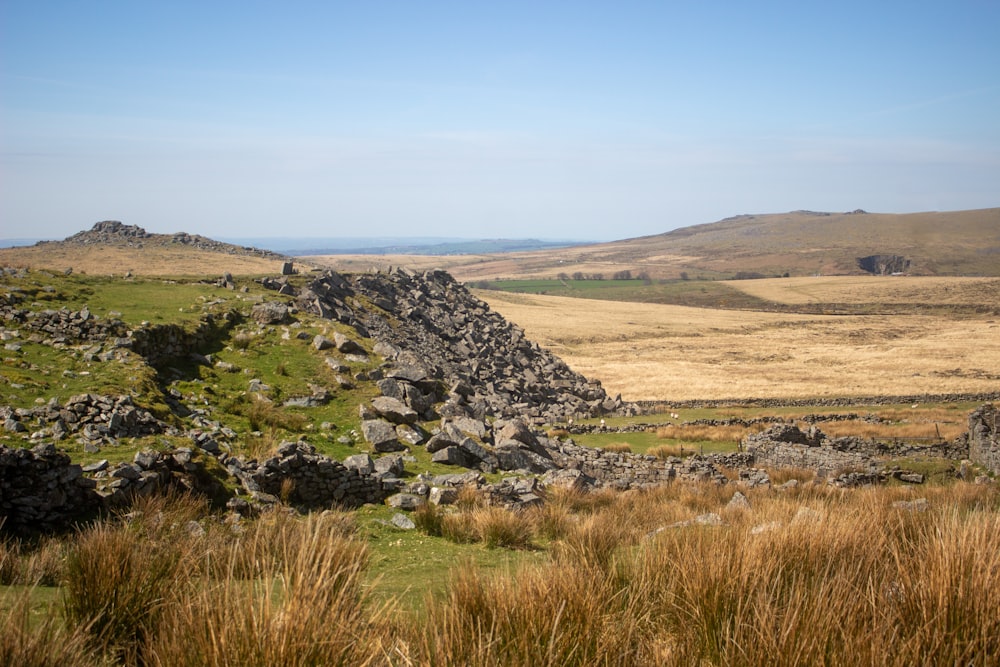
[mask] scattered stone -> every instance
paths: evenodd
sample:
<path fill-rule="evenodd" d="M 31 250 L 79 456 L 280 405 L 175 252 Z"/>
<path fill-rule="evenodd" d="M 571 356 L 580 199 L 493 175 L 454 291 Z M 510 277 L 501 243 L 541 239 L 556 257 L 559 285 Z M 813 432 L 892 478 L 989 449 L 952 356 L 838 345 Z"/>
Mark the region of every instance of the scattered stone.
<path fill-rule="evenodd" d="M 374 472 L 375 468 L 372 458 L 367 454 L 363 453 L 350 456 L 344 459 L 343 463 L 345 467 L 355 470 L 364 475 L 368 475 Z"/>
<path fill-rule="evenodd" d="M 320 351 L 326 350 L 334 347 L 334 343 L 325 337 L 321 335 L 316 335 L 313 337 L 312 344 L 313 348 Z"/>
<path fill-rule="evenodd" d="M 424 498 L 418 495 L 407 493 L 399 493 L 389 497 L 386 502 L 389 506 L 397 509 L 401 509 L 405 511 L 414 511 L 426 502 Z"/>
<path fill-rule="evenodd" d="M 418 413 L 401 401 L 392 397 L 381 396 L 372 400 L 372 406 L 382 417 L 396 424 L 414 424 L 418 418 Z"/>
<path fill-rule="evenodd" d="M 736 491 L 727 505 L 727 510 L 751 510 L 752 508 L 749 500 L 741 491 Z"/>
<path fill-rule="evenodd" d="M 393 526 L 403 530 L 412 530 L 416 528 L 414 521 L 407 516 L 401 513 L 395 513 L 390 521 Z"/>
<path fill-rule="evenodd" d="M 430 489 L 428 499 L 431 504 L 438 505 L 450 505 L 457 501 L 458 491 L 452 487 L 439 487 L 435 486 Z"/>
<path fill-rule="evenodd" d="M 266 325 L 274 325 L 286 322 L 289 318 L 289 308 L 284 302 L 276 301 L 269 301 L 254 305 L 251 311 L 251 318 L 258 323 Z"/>
<path fill-rule="evenodd" d="M 900 510 L 914 512 L 925 512 L 929 507 L 929 501 L 925 498 L 921 498 L 910 501 L 903 500 L 892 502 L 892 508 Z"/>

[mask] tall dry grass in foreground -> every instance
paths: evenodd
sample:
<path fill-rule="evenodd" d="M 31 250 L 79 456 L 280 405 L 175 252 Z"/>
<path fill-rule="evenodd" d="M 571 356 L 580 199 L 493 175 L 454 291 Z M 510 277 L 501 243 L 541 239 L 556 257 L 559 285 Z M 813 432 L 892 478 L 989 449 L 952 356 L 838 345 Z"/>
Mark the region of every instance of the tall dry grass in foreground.
<path fill-rule="evenodd" d="M 984 664 L 1000 652 L 1000 526 L 995 492 L 962 485 L 929 493 L 931 510 L 918 512 L 893 507 L 892 501 L 908 497 L 907 489 L 879 489 L 845 493 L 814 487 L 790 493 L 750 493 L 753 510 L 726 510 L 724 501 L 733 490 L 701 487 L 622 495 L 616 503 L 562 524 L 566 535 L 553 544 L 551 562 L 511 576 L 487 577 L 464 571 L 455 578 L 445 600 L 428 600 L 426 615 L 404 632 L 405 654 L 413 664 L 661 665 L 938 664 Z M 705 509 L 715 509 L 725 521 L 723 526 L 673 524 Z"/>
<path fill-rule="evenodd" d="M 995 488 L 964 484 L 919 490 L 929 502 L 926 512 L 893 507 L 894 501 L 914 499 L 913 489 L 898 486 L 846 492 L 807 482 L 789 491 L 748 490 L 751 509 L 727 507 L 734 488 L 679 484 L 647 492 L 553 493 L 545 506 L 504 518 L 499 510 L 471 503 L 450 513 L 425 516 L 424 529 L 455 523 L 483 543 L 497 526 L 513 526 L 519 549 L 527 535 L 550 555 L 543 563 L 492 575 L 458 562 L 444 594 L 428 597 L 423 608 L 412 613 L 373 601 L 363 575 L 369 547 L 353 533 L 348 515 L 336 513 L 300 519 L 279 513 L 235 528 L 203 517 L 192 525 L 191 506 L 148 508 L 138 518 L 91 528 L 72 540 L 65 576 L 66 611 L 76 605 L 90 611 L 45 619 L 28 633 L 23 605 L 0 615 L 0 657 L 18 664 L 276 665 L 615 665 L 988 664 L 1000 654 L 1000 495 Z M 86 582 L 74 561 L 86 554 L 93 560 Z M 690 521 L 707 512 L 717 513 L 721 526 Z M 111 572 L 116 567 L 132 572 L 129 582 Z M 130 601 L 121 608 L 98 601 Z"/>

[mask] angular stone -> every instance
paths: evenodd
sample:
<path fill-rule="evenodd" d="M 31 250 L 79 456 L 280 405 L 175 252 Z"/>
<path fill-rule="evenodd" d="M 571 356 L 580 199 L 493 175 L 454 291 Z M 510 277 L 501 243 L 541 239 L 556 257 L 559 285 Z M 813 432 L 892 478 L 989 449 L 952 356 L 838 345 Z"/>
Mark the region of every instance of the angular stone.
<path fill-rule="evenodd" d="M 450 446 L 457 446 L 458 442 L 450 436 L 442 433 L 434 434 L 426 443 L 425 446 L 426 452 L 433 453 Z"/>
<path fill-rule="evenodd" d="M 488 431 L 487 425 L 483 421 L 467 417 L 461 416 L 450 419 L 448 423 L 452 425 L 462 432 L 470 435 L 485 441 Z"/>
<path fill-rule="evenodd" d="M 278 324 L 286 321 L 289 315 L 289 308 L 285 303 L 278 301 L 272 301 L 256 304 L 251 310 L 251 318 L 258 323 L 269 325 Z"/>
<path fill-rule="evenodd" d="M 416 422 L 418 417 L 417 412 L 397 399 L 381 396 L 372 400 L 372 405 L 377 412 L 384 418 L 396 424 L 412 424 Z"/>
<path fill-rule="evenodd" d="M 396 426 L 397 438 L 402 441 L 414 446 L 419 445 L 424 441 L 425 437 L 422 433 L 415 428 L 406 424 L 401 424 Z"/>
<path fill-rule="evenodd" d="M 147 470 L 153 467 L 159 458 L 158 452 L 150 449 L 144 449 L 139 451 L 134 455 L 133 462 L 140 467 Z"/>
<path fill-rule="evenodd" d="M 457 489 L 449 487 L 439 487 L 435 486 L 430 489 L 428 500 L 431 504 L 438 505 L 449 505 L 455 503 L 458 497 L 458 493 Z"/>
<path fill-rule="evenodd" d="M 493 449 L 500 470 L 524 470 L 536 474 L 541 474 L 556 468 L 556 464 L 550 459 L 540 456 L 521 443 L 513 440 L 507 440 Z"/>
<path fill-rule="evenodd" d="M 741 492 L 736 491 L 727 505 L 727 510 L 749 510 L 752 508 L 748 498 Z"/>
<path fill-rule="evenodd" d="M 478 461 L 474 459 L 462 448 L 458 446 L 449 446 L 435 452 L 432 457 L 433 462 L 448 465 L 455 465 L 470 468 L 475 467 Z"/>
<path fill-rule="evenodd" d="M 367 355 L 364 349 L 361 345 L 339 332 L 334 332 L 334 342 L 338 351 L 344 354 L 350 354 Z"/>
<path fill-rule="evenodd" d="M 371 474 L 375 469 L 372 458 L 368 454 L 364 453 L 362 454 L 353 455 L 344 459 L 343 464 L 347 468 L 355 470 L 362 474 Z"/>
<path fill-rule="evenodd" d="M 374 460 L 373 464 L 374 472 L 398 478 L 404 474 L 405 470 L 402 456 L 396 455 L 384 456 Z"/>
<path fill-rule="evenodd" d="M 402 380 L 412 383 L 417 383 L 426 380 L 429 376 L 427 370 L 422 367 L 415 364 L 400 364 L 386 371 L 386 377 Z"/>
<path fill-rule="evenodd" d="M 416 525 L 412 519 L 401 513 L 395 513 L 389 522 L 396 527 L 403 530 L 412 530 L 416 528 Z"/>
<path fill-rule="evenodd" d="M 399 493 L 389 497 L 385 502 L 391 507 L 407 511 L 411 511 L 415 510 L 427 502 L 424 498 L 415 494 L 403 493 Z"/>
<path fill-rule="evenodd" d="M 897 501 L 892 503 L 892 508 L 913 512 L 925 512 L 929 507 L 929 501 L 925 498 L 920 498 L 912 501 Z"/>
<path fill-rule="evenodd" d="M 398 440 L 396 435 L 395 426 L 387 421 L 380 419 L 362 421 L 362 432 L 367 442 L 371 444 L 375 450 L 380 452 L 391 451 L 397 451 L 405 447 Z"/>
<path fill-rule="evenodd" d="M 312 341 L 312 345 L 315 350 L 321 351 L 329 349 L 334 347 L 334 343 L 325 337 L 321 335 L 315 335 Z"/>

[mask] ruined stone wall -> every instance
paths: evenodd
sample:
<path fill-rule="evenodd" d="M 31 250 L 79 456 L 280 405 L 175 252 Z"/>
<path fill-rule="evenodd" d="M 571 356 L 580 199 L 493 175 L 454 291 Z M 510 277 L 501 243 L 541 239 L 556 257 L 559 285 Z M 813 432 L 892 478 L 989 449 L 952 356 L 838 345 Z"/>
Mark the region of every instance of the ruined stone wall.
<path fill-rule="evenodd" d="M 98 507 L 100 500 L 94 489 L 97 483 L 84 477 L 81 466 L 72 464 L 68 455 L 58 452 L 53 444 L 42 444 L 31 449 L 0 447 L 0 517 L 5 532 L 21 535 L 62 529 L 75 519 Z"/>
<path fill-rule="evenodd" d="M 607 486 L 620 489 L 641 488 L 660 485 L 677 480 L 726 482 L 726 478 L 709 459 L 698 456 L 692 456 L 685 459 L 675 458 L 661 459 L 657 457 L 626 452 L 612 452 L 595 448 L 578 446 L 571 442 L 557 444 L 552 450 L 553 458 L 559 468 L 578 470 L 595 480 L 598 486 Z"/>
<path fill-rule="evenodd" d="M 228 468 L 255 500 L 271 504 L 281 498 L 294 505 L 310 508 L 328 508 L 334 506 L 357 507 L 367 503 L 379 503 L 397 489 L 397 484 L 378 475 L 347 467 L 342 463 L 325 456 L 316 454 L 315 448 L 303 442 L 281 444 L 277 455 L 259 463 L 245 463 L 235 460 L 226 461 Z"/>
<path fill-rule="evenodd" d="M 1000 474 L 1000 432 L 997 427 L 1000 411 L 993 404 L 987 404 L 974 411 L 969 417 L 969 431 L 968 435 L 969 457 L 973 462 L 983 465 L 995 474 Z"/>
<path fill-rule="evenodd" d="M 217 316 L 205 315 L 196 328 L 190 329 L 177 325 L 161 325 L 141 327 L 130 332 L 131 342 L 130 346 L 133 351 L 145 358 L 150 365 L 157 365 L 170 359 L 187 357 L 193 353 L 199 353 L 209 347 L 212 342 L 225 335 L 237 321 L 238 317 L 235 313 L 227 313 Z"/>
<path fill-rule="evenodd" d="M 868 468 L 872 462 L 872 457 L 864 453 L 852 451 L 840 451 L 830 447 L 784 442 L 772 442 L 765 445 L 755 446 L 748 450 L 754 457 L 755 465 L 778 468 L 789 467 L 815 470 L 823 476 L 845 468 Z"/>
<path fill-rule="evenodd" d="M 844 469 L 871 469 L 880 465 L 884 459 L 914 456 L 928 456 L 956 460 L 969 458 L 969 446 L 964 440 L 949 443 L 945 442 L 928 445 L 916 445 L 908 443 L 886 443 L 855 437 L 828 438 L 817 428 L 811 427 L 807 434 L 794 425 L 777 425 L 760 433 L 748 435 L 742 443 L 746 452 L 752 456 L 756 465 L 776 467 L 793 467 L 816 470 L 822 476 Z"/>

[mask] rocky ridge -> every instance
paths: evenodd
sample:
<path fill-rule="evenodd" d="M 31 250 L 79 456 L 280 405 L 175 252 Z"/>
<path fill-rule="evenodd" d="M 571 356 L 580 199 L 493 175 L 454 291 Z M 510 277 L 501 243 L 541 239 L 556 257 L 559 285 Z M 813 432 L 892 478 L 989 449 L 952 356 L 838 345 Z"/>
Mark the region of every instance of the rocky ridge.
<path fill-rule="evenodd" d="M 286 256 L 270 251 L 256 248 L 225 243 L 201 236 L 180 232 L 172 234 L 151 234 L 138 225 L 126 225 L 119 221 L 108 220 L 95 223 L 91 229 L 79 232 L 61 241 L 41 241 L 35 245 L 55 243 L 83 246 L 105 245 L 138 248 L 150 246 L 182 245 L 208 251 L 234 255 L 250 256 L 280 260 L 287 260 Z"/>

